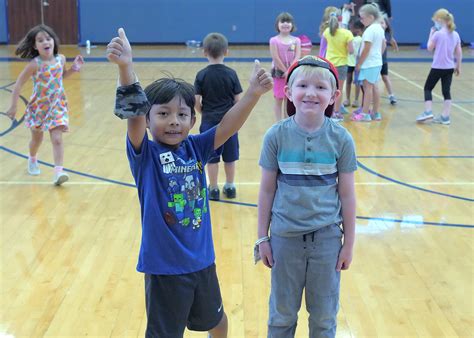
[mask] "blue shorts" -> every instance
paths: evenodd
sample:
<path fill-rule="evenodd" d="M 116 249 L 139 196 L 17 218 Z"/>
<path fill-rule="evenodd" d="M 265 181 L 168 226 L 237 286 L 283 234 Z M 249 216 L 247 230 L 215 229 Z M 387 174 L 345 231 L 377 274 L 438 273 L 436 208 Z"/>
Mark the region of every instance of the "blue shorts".
<path fill-rule="evenodd" d="M 219 148 L 215 151 L 219 154 L 222 150 L 222 158 L 225 163 L 229 163 L 237 161 L 239 158 L 239 149 L 238 132 L 232 136 Z M 200 133 L 202 133 L 207 130 L 215 126 L 218 123 L 206 122 L 202 122 L 199 129 Z M 220 163 L 220 156 L 209 159 L 208 163 Z"/>
<path fill-rule="evenodd" d="M 361 82 L 365 80 L 372 84 L 374 84 L 378 82 L 380 78 L 380 74 L 382 66 L 377 66 L 375 67 L 365 68 L 360 70 L 358 77 L 358 81 Z"/>

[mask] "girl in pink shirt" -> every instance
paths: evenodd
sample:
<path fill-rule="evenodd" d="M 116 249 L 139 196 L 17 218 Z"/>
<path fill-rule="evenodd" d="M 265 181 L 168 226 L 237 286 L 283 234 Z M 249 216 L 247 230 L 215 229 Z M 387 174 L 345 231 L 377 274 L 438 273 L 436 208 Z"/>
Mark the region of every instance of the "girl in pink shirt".
<path fill-rule="evenodd" d="M 291 64 L 292 64 L 301 57 L 301 43 L 299 38 L 291 35 L 296 29 L 292 15 L 286 12 L 283 12 L 276 17 L 275 28 L 280 33 L 270 39 L 270 51 L 272 58 L 272 75 L 274 83 L 273 89 L 275 101 L 274 110 L 276 121 L 283 119 L 282 106 L 285 95 L 284 90 L 287 71 Z"/>
<path fill-rule="evenodd" d="M 433 61 L 432 66 L 424 87 L 425 108 L 424 112 L 417 117 L 416 122 L 422 122 L 433 119 L 433 122 L 448 125 L 450 124 L 451 97 L 450 90 L 453 73 L 460 75 L 462 57 L 461 42 L 459 35 L 455 30 L 454 16 L 447 10 L 443 8 L 436 11 L 432 18 L 434 25 L 431 29 L 427 47 L 429 51 L 434 51 Z M 438 117 L 434 118 L 432 111 L 432 91 L 441 78 L 442 91 L 444 102 L 442 114 Z"/>

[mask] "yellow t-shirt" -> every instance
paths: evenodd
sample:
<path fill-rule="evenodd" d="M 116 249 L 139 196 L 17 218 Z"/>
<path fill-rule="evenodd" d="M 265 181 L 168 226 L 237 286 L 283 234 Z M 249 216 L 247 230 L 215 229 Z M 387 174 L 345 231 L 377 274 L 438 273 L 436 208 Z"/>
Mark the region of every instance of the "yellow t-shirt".
<path fill-rule="evenodd" d="M 339 66 L 343 66 L 348 64 L 348 57 L 349 53 L 347 47 L 348 42 L 353 40 L 353 36 L 352 32 L 346 29 L 342 28 L 338 28 L 334 36 L 331 35 L 328 27 L 324 32 L 323 35 L 327 41 L 327 47 L 326 58 L 337 67 Z"/>

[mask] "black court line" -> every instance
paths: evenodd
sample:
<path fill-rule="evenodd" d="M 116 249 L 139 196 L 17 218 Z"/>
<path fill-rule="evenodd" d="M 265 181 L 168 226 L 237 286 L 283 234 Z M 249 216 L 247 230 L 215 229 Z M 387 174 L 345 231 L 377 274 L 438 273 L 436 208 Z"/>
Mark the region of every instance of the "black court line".
<path fill-rule="evenodd" d="M 371 169 L 364 165 L 359 161 L 357 161 L 358 166 L 368 172 L 376 176 L 397 184 L 413 189 L 438 195 L 461 200 L 472 202 L 474 202 L 474 199 L 469 198 L 460 196 L 453 195 L 436 191 L 423 188 L 410 184 L 394 179 L 379 173 Z"/>
<path fill-rule="evenodd" d="M 444 223 L 420 221 L 401 220 L 388 218 L 372 217 L 360 216 L 356 216 L 356 219 L 367 220 L 375 220 L 391 222 L 416 224 L 425 225 L 441 226 L 448 227 L 453 227 L 474 228 L 474 225 L 463 224 L 449 223 Z M 136 186 L 132 184 L 102 177 L 85 173 L 70 169 L 64 168 L 65 171 L 71 173 L 81 176 L 90 178 L 123 186 L 135 188 Z M 257 204 L 241 202 L 221 200 L 219 201 L 213 201 L 211 202 L 222 203 L 251 207 L 257 207 Z M 0 149 L 6 152 L 19 157 L 26 159 L 29 157 L 25 155 L 3 146 L 0 146 Z M 54 167 L 54 165 L 43 161 L 38 161 L 43 165 L 50 167 Z"/>

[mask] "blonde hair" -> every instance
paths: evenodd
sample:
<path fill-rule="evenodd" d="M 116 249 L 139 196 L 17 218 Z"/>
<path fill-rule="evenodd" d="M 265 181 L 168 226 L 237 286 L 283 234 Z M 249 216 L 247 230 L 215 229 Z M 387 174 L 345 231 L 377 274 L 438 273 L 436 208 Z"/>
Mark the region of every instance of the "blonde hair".
<path fill-rule="evenodd" d="M 321 22 L 319 29 L 319 33 L 321 37 L 325 30 L 329 25 L 329 20 L 331 13 L 336 13 L 338 12 L 338 8 L 333 6 L 329 6 L 325 8 Z"/>
<path fill-rule="evenodd" d="M 332 74 L 330 70 L 321 67 L 317 67 L 309 65 L 303 65 L 296 68 L 291 74 L 287 84 L 290 90 L 296 78 L 300 75 L 305 77 L 309 77 L 315 75 L 331 83 L 332 93 L 333 95 L 337 88 L 336 80 L 334 75 Z"/>
<path fill-rule="evenodd" d="M 432 20 L 441 20 L 445 22 L 447 27 L 451 33 L 452 32 L 456 29 L 456 26 L 454 22 L 454 17 L 447 9 L 441 8 L 436 11 L 433 15 Z"/>
<path fill-rule="evenodd" d="M 371 4 L 367 4 L 363 6 L 359 9 L 359 13 L 362 13 L 366 15 L 372 15 L 374 18 L 374 22 L 376 22 L 380 20 L 382 15 L 377 4 L 373 3 Z"/>

